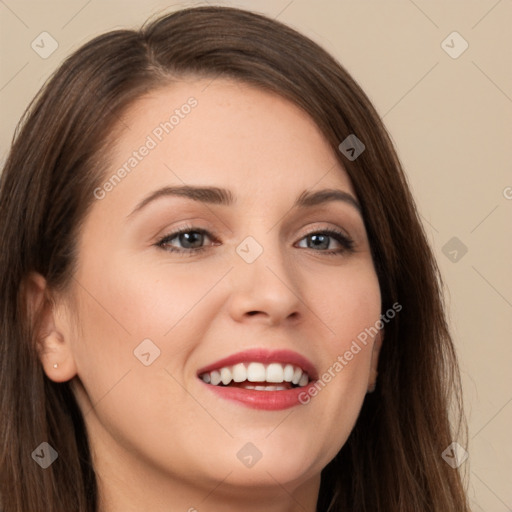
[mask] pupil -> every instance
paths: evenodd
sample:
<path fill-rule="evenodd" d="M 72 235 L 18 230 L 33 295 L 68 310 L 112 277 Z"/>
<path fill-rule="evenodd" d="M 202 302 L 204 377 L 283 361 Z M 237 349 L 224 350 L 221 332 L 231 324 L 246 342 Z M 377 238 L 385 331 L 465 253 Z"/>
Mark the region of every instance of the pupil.
<path fill-rule="evenodd" d="M 196 246 L 201 246 L 201 245 L 203 234 L 196 232 L 191 232 L 187 233 L 182 233 L 180 236 L 180 242 L 184 247 L 189 248 L 193 248 Z"/>

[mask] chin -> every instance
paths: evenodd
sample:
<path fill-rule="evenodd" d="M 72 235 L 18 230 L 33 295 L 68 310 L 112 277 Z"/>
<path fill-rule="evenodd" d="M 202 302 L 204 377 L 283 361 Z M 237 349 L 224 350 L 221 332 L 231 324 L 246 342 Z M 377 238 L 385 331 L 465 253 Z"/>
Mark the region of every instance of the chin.
<path fill-rule="evenodd" d="M 279 484 L 284 485 L 289 489 L 319 475 L 324 466 L 329 462 L 330 458 L 324 453 L 322 458 L 314 449 L 315 443 L 305 435 L 301 437 L 296 432 L 292 434 L 283 429 L 278 435 L 277 430 L 266 438 L 261 438 L 250 441 L 248 437 L 235 442 L 235 463 L 228 464 L 233 472 L 229 478 L 230 482 L 242 487 L 261 488 L 274 487 Z"/>

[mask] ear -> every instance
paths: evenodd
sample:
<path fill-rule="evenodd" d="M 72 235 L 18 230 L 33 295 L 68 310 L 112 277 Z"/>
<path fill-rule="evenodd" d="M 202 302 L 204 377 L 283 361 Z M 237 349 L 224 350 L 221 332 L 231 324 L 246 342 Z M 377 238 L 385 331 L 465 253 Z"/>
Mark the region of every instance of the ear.
<path fill-rule="evenodd" d="M 368 383 L 368 393 L 375 391 L 376 386 L 378 371 L 377 372 L 378 366 L 379 356 L 383 340 L 383 332 L 381 329 L 378 333 L 375 339 L 372 352 L 371 358 L 370 369 L 370 373 Z"/>
<path fill-rule="evenodd" d="M 55 382 L 65 382 L 71 379 L 76 375 L 77 371 L 71 348 L 70 339 L 71 327 L 69 313 L 63 305 L 58 305 L 49 292 L 46 280 L 39 274 L 32 272 L 25 281 L 25 297 L 29 319 L 31 323 L 39 359 L 48 378 Z"/>

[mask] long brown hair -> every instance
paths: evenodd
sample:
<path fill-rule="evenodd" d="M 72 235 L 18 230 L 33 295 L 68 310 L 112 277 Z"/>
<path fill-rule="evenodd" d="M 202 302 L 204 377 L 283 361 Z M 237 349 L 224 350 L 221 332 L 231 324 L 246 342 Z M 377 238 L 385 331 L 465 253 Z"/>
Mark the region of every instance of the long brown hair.
<path fill-rule="evenodd" d="M 287 26 L 248 11 L 222 7 L 198 7 L 165 15 L 136 30 L 116 30 L 94 38 L 65 60 L 29 106 L 18 128 L 0 181 L 0 238 L 3 244 L 0 260 L 0 405 L 0 489 L 4 512 L 97 512 L 98 491 L 83 419 L 68 383 L 56 383 L 46 378 L 38 357 L 34 321 L 26 305 L 24 284 L 31 271 L 44 275 L 50 290 L 67 289 L 77 259 L 76 242 L 81 223 L 95 201 L 93 191 L 100 183 L 108 165 L 108 144 L 127 107 L 146 93 L 185 75 L 211 78 L 224 77 L 237 79 L 281 95 L 308 113 L 322 131 L 348 173 L 360 202 L 381 290 L 383 312 L 399 302 L 403 309 L 387 326 L 379 366 L 377 390 L 366 397 L 359 418 L 346 444 L 322 472 L 318 511 L 425 512 L 469 511 L 460 474 L 446 463 L 440 454 L 459 436 L 463 422 L 457 361 L 444 314 L 441 279 L 395 150 L 379 116 L 360 87 L 337 61 L 319 46 Z M 58 451 L 59 458 L 44 471 L 32 460 L 31 453 L 44 440 Z M 352 133 L 364 143 L 366 150 L 353 161 L 342 155 L 337 146 Z M 455 406 L 454 426 L 450 426 L 450 407 Z"/>

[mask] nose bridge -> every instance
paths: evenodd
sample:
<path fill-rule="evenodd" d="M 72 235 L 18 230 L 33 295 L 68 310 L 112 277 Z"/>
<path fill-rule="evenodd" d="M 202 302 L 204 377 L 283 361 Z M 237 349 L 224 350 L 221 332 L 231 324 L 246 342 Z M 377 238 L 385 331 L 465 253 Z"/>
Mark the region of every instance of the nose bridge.
<path fill-rule="evenodd" d="M 276 232 L 272 230 L 269 232 L 260 227 L 257 234 L 248 236 L 239 243 L 235 250 L 234 261 L 235 268 L 232 274 L 232 298 L 233 312 L 238 316 L 249 314 L 253 315 L 257 312 L 276 321 L 297 313 L 300 307 L 299 287 L 293 268 Z"/>

